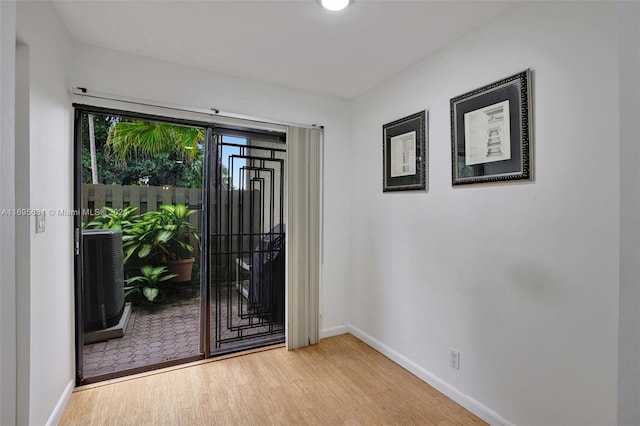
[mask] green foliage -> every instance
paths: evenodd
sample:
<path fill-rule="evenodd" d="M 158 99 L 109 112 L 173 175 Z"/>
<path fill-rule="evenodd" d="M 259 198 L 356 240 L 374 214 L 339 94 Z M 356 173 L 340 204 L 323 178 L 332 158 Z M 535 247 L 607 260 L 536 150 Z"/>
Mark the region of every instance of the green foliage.
<path fill-rule="evenodd" d="M 124 164 L 130 156 L 137 157 L 143 156 L 152 157 L 169 152 L 177 152 L 189 161 L 197 157 L 198 149 L 204 140 L 204 129 L 200 128 L 183 126 L 166 123 L 140 120 L 120 121 L 110 127 L 107 143 L 108 149 L 118 154 Z"/>
<path fill-rule="evenodd" d="M 96 147 L 96 156 L 99 181 L 102 182 L 110 176 L 104 176 L 108 160 L 105 155 L 103 147 L 106 140 L 113 121 L 118 119 L 113 117 L 100 115 L 94 115 L 94 132 Z M 87 115 L 83 115 L 82 126 L 82 171 L 83 183 L 91 183 L 91 165 L 89 143 L 89 129 Z M 106 174 L 109 175 L 108 171 Z"/>
<path fill-rule="evenodd" d="M 103 184 L 134 185 L 148 185 L 155 186 L 170 185 L 176 187 L 202 188 L 203 174 L 203 129 L 190 127 L 179 126 L 163 123 L 146 122 L 94 114 L 94 131 L 96 147 L 96 157 L 98 172 L 98 181 Z M 150 153 L 144 148 L 137 148 L 133 145 L 123 152 L 117 151 L 117 145 L 111 146 L 111 142 L 119 140 L 109 136 L 114 130 L 136 124 L 142 127 L 162 127 L 162 131 L 148 132 L 152 137 L 162 133 L 168 137 L 159 145 L 167 150 Z M 88 123 L 85 114 L 83 118 L 82 141 L 82 175 L 83 183 L 91 183 L 91 170 Z M 145 142 L 141 138 L 146 134 L 140 131 L 135 142 L 145 147 Z"/>
<path fill-rule="evenodd" d="M 160 206 L 160 210 L 148 212 L 142 215 L 134 214 L 137 208 L 133 206 L 129 206 L 123 209 L 115 209 L 108 207 L 103 207 L 104 213 L 96 217 L 83 227 L 95 229 L 121 229 L 123 233 L 124 262 L 132 266 L 133 257 L 151 264 L 162 264 L 170 260 L 178 260 L 188 256 L 195 251 L 194 247 L 187 242 L 190 235 L 199 243 L 200 239 L 198 229 L 189 222 L 189 217 L 196 212 L 183 204 L 165 204 Z"/>
<path fill-rule="evenodd" d="M 196 212 L 183 204 L 165 204 L 160 206 L 160 211 L 149 211 L 132 223 L 134 224 L 123 237 L 124 257 L 126 263 L 135 253 L 140 259 L 149 258 L 154 259 L 160 263 L 164 263 L 168 260 L 174 260 L 181 259 L 183 255 L 193 253 L 195 248 L 187 243 L 187 237 L 191 234 L 199 243 L 199 234 L 196 227 L 189 223 L 188 218 Z"/>
<path fill-rule="evenodd" d="M 135 292 L 141 293 L 151 302 L 156 301 L 160 294 L 161 290 L 158 286 L 159 283 L 166 281 L 177 276 L 179 274 L 168 274 L 166 266 L 157 266 L 145 265 L 140 268 L 141 275 L 135 276 L 125 280 L 125 297 Z"/>
<path fill-rule="evenodd" d="M 86 224 L 86 228 L 95 229 L 121 229 L 125 234 L 133 225 L 133 221 L 137 219 L 137 215 L 132 214 L 138 209 L 134 206 L 129 206 L 123 209 L 114 209 L 106 206 L 102 208 L 105 213 L 96 217 L 94 220 Z"/>

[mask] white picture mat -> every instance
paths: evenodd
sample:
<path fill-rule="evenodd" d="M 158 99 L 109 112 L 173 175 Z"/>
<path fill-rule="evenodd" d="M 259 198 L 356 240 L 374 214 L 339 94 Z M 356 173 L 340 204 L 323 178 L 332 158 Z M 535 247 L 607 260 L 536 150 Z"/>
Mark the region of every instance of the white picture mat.
<path fill-rule="evenodd" d="M 465 146 L 465 165 L 471 165 L 507 160 L 511 158 L 510 146 L 509 101 L 507 100 L 486 107 L 469 112 L 464 114 Z"/>
<path fill-rule="evenodd" d="M 390 138 L 390 177 L 408 176 L 416 174 L 416 131 L 412 131 L 410 132 L 395 136 Z"/>

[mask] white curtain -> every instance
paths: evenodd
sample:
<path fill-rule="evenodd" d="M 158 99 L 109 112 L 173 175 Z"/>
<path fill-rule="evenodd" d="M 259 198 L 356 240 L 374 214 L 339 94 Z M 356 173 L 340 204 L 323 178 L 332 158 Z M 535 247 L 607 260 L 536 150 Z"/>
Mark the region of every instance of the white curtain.
<path fill-rule="evenodd" d="M 319 129 L 312 129 L 296 127 L 287 127 L 287 230 L 286 234 L 287 266 L 287 303 L 287 350 L 318 343 L 319 339 L 319 293 L 321 268 L 322 218 L 322 175 L 323 131 Z"/>

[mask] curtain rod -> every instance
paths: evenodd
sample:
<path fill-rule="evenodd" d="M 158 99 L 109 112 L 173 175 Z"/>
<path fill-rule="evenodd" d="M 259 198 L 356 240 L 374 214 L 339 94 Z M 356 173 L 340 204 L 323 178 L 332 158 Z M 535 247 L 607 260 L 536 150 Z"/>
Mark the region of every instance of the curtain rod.
<path fill-rule="evenodd" d="M 324 125 L 308 124 L 304 124 L 282 121 L 277 121 L 224 111 L 214 108 L 207 109 L 201 108 L 184 106 L 141 99 L 93 91 L 83 87 L 73 87 L 71 91 L 73 95 L 103 100 L 119 102 L 143 106 L 183 112 L 193 113 L 206 115 L 210 117 L 219 117 L 242 120 L 246 120 L 264 124 L 288 126 L 294 126 L 298 127 L 324 130 Z"/>

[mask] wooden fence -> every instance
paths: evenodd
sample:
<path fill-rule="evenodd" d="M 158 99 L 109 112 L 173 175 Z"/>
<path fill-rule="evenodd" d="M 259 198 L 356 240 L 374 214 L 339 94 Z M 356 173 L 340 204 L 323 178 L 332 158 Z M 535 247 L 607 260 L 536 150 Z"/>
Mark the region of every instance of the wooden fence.
<path fill-rule="evenodd" d="M 161 204 L 184 204 L 197 211 L 189 217 L 189 221 L 200 233 L 202 221 L 202 205 L 203 201 L 201 189 L 193 188 L 164 187 L 129 185 L 82 184 L 82 219 L 85 223 L 93 219 L 96 213 L 105 206 L 117 209 L 133 206 L 137 207 L 136 213 L 141 214 L 158 209 Z M 197 242 L 193 237 L 189 237 L 189 244 L 197 248 Z M 196 248 L 195 256 L 198 263 L 200 254 Z"/>
<path fill-rule="evenodd" d="M 83 209 L 94 210 L 105 206 L 117 209 L 129 206 L 134 206 L 138 208 L 138 213 L 144 213 L 158 209 L 161 204 L 175 204 L 180 203 L 185 204 L 194 209 L 202 209 L 202 190 L 195 188 L 184 188 L 129 185 L 122 186 L 118 185 L 82 184 L 82 197 Z M 199 213 L 197 220 L 193 224 L 199 226 L 200 218 Z"/>
<path fill-rule="evenodd" d="M 138 207 L 135 213 L 140 214 L 159 209 L 160 205 L 181 203 L 197 211 L 189 217 L 189 221 L 201 235 L 203 207 L 203 194 L 201 189 L 189 188 L 124 185 L 82 184 L 82 219 L 85 223 L 91 221 L 99 210 L 106 206 L 117 209 L 133 206 Z M 260 234 L 269 230 L 273 223 L 262 224 L 265 215 L 261 205 L 266 202 L 261 197 L 260 191 L 247 191 L 231 190 L 221 197 L 223 205 L 221 209 L 214 208 L 214 214 L 222 233 L 211 241 L 211 254 L 233 253 L 233 257 L 247 257 L 260 239 Z M 197 248 L 197 242 L 191 236 L 188 243 Z M 197 249 L 194 254 L 199 264 L 200 253 Z M 250 203 L 250 197 L 257 201 Z M 242 202 L 246 207 L 240 208 Z"/>

